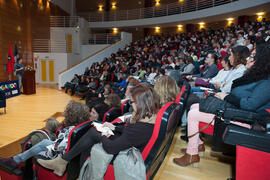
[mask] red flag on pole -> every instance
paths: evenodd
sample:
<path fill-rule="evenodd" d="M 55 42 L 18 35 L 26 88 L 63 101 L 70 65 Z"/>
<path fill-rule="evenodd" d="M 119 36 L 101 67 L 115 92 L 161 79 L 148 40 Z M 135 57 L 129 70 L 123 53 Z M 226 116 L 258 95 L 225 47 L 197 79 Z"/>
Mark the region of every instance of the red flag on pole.
<path fill-rule="evenodd" d="M 12 52 L 11 44 L 9 44 L 9 48 L 8 59 L 7 70 L 8 74 L 10 74 L 14 72 L 14 67 L 15 61 L 14 56 Z"/>

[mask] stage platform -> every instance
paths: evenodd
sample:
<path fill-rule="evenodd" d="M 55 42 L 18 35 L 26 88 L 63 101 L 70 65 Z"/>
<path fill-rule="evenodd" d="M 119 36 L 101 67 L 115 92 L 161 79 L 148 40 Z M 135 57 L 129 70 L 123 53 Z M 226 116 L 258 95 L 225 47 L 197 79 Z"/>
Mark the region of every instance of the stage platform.
<path fill-rule="evenodd" d="M 20 152 L 20 143 L 23 138 L 32 131 L 36 129 L 40 129 L 44 128 L 46 119 L 53 116 L 60 117 L 56 119 L 60 121 L 64 118 L 58 116 L 61 116 L 61 112 L 63 112 L 68 102 L 72 99 L 79 101 L 79 98 L 73 97 L 67 94 L 62 91 L 57 90 L 57 86 L 51 85 L 37 85 L 36 94 L 30 95 L 26 95 L 22 94 L 18 96 L 7 99 L 7 112 L 8 113 L 4 114 L 4 110 L 0 109 L 0 157 L 8 157 L 16 154 Z"/>

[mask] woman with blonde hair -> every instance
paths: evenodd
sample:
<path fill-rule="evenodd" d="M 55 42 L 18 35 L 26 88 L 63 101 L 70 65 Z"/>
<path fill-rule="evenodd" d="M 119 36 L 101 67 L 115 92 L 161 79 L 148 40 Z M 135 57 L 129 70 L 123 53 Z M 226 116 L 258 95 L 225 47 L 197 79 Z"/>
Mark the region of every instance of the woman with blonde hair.
<path fill-rule="evenodd" d="M 163 105 L 167 103 L 167 102 L 174 101 L 178 94 L 180 90 L 176 82 L 172 77 L 168 76 L 161 76 L 156 82 L 154 88 L 157 93 L 160 97 L 160 101 L 161 105 Z"/>

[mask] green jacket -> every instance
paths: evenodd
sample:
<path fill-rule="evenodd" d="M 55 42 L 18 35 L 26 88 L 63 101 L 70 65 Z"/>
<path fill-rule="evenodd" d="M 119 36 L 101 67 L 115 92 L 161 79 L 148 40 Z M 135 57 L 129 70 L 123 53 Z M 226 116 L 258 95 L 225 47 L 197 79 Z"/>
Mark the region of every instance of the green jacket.
<path fill-rule="evenodd" d="M 21 143 L 22 151 L 24 151 L 24 149 L 25 143 L 26 143 L 30 140 L 32 146 L 33 146 L 38 143 L 45 139 L 49 139 L 53 141 L 56 139 L 56 135 L 53 133 L 49 133 L 44 130 L 37 130 L 33 131 L 25 137 L 23 141 Z"/>

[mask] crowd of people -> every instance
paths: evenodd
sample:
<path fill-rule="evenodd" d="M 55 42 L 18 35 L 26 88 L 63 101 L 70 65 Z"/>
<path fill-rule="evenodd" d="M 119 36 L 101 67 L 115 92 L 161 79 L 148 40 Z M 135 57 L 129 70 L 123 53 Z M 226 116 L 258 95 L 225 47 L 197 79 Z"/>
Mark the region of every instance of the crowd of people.
<path fill-rule="evenodd" d="M 187 119 L 185 124 L 182 116 L 182 126 L 187 125 L 189 140 L 187 148 L 180 150 L 185 156 L 173 160 L 177 165 L 184 166 L 198 164 L 200 160 L 199 153 L 205 150 L 203 142 L 197 133 L 199 129 L 199 122 L 210 122 L 215 115 L 199 111 L 199 103 L 205 90 L 200 87 L 195 87 L 196 83 L 203 82 L 204 86 L 216 92 L 215 96 L 234 105 L 239 108 L 267 115 L 265 109 L 270 107 L 270 59 L 270 39 L 270 22 L 265 20 L 258 22 L 247 22 L 242 26 L 233 24 L 225 29 L 215 30 L 211 29 L 198 31 L 193 34 L 188 32 L 171 35 L 150 35 L 141 40 L 132 43 L 121 50 L 100 62 L 93 63 L 90 68 L 86 66 L 84 74 L 79 75 L 75 74 L 72 80 L 64 85 L 66 93 L 76 94 L 86 100 L 86 105 L 73 101 L 67 105 L 61 131 L 55 141 L 49 140 L 41 140 L 28 150 L 13 157 L 0 159 L 0 164 L 11 169 L 17 168 L 20 162 L 37 155 L 42 155 L 52 160 L 38 160 L 39 164 L 54 171 L 57 175 L 62 175 L 65 171 L 67 165 L 72 159 L 80 154 L 80 167 L 82 166 L 90 152 L 93 145 L 100 142 L 107 153 L 116 155 L 121 151 L 134 146 L 142 151 L 152 134 L 158 110 L 166 103 L 175 100 L 183 83 L 189 82 L 192 88 L 187 103 Z M 130 99 L 132 108 L 130 108 L 131 118 L 126 120 L 125 125 L 115 125 L 107 122 L 102 125 L 111 129 L 115 135 L 98 132 L 94 127 L 89 129 L 69 151 L 65 152 L 68 134 L 74 126 L 86 121 L 101 121 L 105 114 L 111 107 L 120 108 L 121 100 Z M 59 149 L 48 149 L 49 144 L 53 147 Z M 248 128 L 247 124 L 237 124 Z M 55 146 L 56 141 L 59 145 Z"/>

